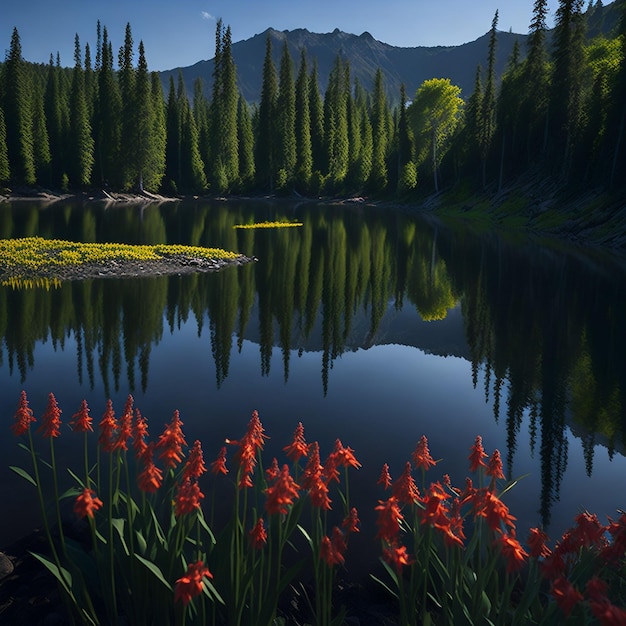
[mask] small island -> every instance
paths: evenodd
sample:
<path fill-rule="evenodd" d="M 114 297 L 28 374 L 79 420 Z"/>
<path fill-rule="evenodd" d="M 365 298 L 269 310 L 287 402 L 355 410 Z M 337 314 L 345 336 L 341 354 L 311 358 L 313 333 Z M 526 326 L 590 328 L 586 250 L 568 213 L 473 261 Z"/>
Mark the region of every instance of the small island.
<path fill-rule="evenodd" d="M 54 282 L 100 278 L 110 278 L 180 274 L 217 271 L 228 266 L 245 264 L 256 259 L 221 249 L 179 245 L 134 245 L 114 243 L 80 243 L 61 240 L 50 240 L 39 237 L 0 240 L 0 284 L 18 285 L 26 281 L 40 280 Z"/>

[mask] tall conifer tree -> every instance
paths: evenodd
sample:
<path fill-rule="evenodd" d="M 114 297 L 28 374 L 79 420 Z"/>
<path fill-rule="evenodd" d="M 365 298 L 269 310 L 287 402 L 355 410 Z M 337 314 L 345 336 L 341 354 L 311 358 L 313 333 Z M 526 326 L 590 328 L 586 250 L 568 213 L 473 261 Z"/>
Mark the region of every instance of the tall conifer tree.
<path fill-rule="evenodd" d="M 309 103 L 309 80 L 305 48 L 302 48 L 299 69 L 295 87 L 295 120 L 296 154 L 295 176 L 297 184 L 304 190 L 308 190 L 312 172 L 313 164 L 311 137 L 311 121 Z"/>
<path fill-rule="evenodd" d="M 313 171 L 323 172 L 327 166 L 324 147 L 324 120 L 322 99 L 320 94 L 319 85 L 317 61 L 314 59 L 308 85 L 309 99 L 309 105 L 311 136 L 311 147 L 313 162 L 312 167 Z"/>
<path fill-rule="evenodd" d="M 135 87 L 136 77 L 133 65 L 133 42 L 131 26 L 127 23 L 125 31 L 124 43 L 118 53 L 118 78 L 122 103 L 121 114 L 121 140 L 124 147 L 120 152 L 121 182 L 123 189 L 129 189 L 137 179 L 137 144 L 131 140 L 135 133 L 136 122 L 135 99 Z"/>
<path fill-rule="evenodd" d="M 498 10 L 496 10 L 491 26 L 489 40 L 488 59 L 485 86 L 481 103 L 480 126 L 480 143 L 482 166 L 482 184 L 484 188 L 487 183 L 487 163 L 495 129 L 496 117 L 496 98 L 495 71 L 497 36 Z"/>
<path fill-rule="evenodd" d="M 295 88 L 293 76 L 293 63 L 286 40 L 281 55 L 279 77 L 279 86 L 277 98 L 276 115 L 277 147 L 277 169 L 284 172 L 284 182 L 292 182 L 296 161 L 295 111 Z"/>
<path fill-rule="evenodd" d="M 248 105 L 240 94 L 238 109 L 238 119 L 237 123 L 238 131 L 239 153 L 239 166 L 240 186 L 242 190 L 246 190 L 250 188 L 253 182 L 255 173 L 254 152 L 254 140 L 251 117 Z"/>
<path fill-rule="evenodd" d="M 51 172 L 50 177 L 52 186 L 60 186 L 63 172 L 65 171 L 64 146 L 64 136 L 62 106 L 62 97 L 59 82 L 59 68 L 55 67 L 52 54 L 51 53 L 48 68 L 48 73 L 44 98 L 44 106 L 51 160 Z"/>
<path fill-rule="evenodd" d="M 88 185 L 91 181 L 91 177 L 94 158 L 94 143 L 92 135 L 85 94 L 84 75 L 81 62 L 81 52 L 78 34 L 75 35 L 75 52 L 74 57 L 75 63 L 72 76 L 72 86 L 70 112 L 70 161 L 68 165 L 71 183 L 75 186 L 80 187 Z"/>
<path fill-rule="evenodd" d="M 386 98 L 384 90 L 382 71 L 379 67 L 375 76 L 371 117 L 373 141 L 372 168 L 370 179 L 372 186 L 375 191 L 383 191 L 387 185 L 388 177 L 386 158 L 387 154 L 388 141 L 387 118 L 388 114 Z"/>
<path fill-rule="evenodd" d="M 263 69 L 262 89 L 258 117 L 258 136 L 256 146 L 256 156 L 255 160 L 258 183 L 261 187 L 273 190 L 275 181 L 276 165 L 275 126 L 275 114 L 278 89 L 276 71 L 272 58 L 272 44 L 269 32 L 266 41 L 266 48 Z"/>
<path fill-rule="evenodd" d="M 6 139 L 6 127 L 3 109 L 0 105 L 0 184 L 5 184 L 9 182 L 10 178 L 10 171 L 8 153 Z"/>
<path fill-rule="evenodd" d="M 22 49 L 18 29 L 14 28 L 12 34 L 9 51 L 4 64 L 4 112 L 7 136 L 6 140 L 12 179 L 19 184 L 33 185 L 36 181 L 33 141 L 31 98 L 32 87 L 31 80 L 22 56 Z"/>

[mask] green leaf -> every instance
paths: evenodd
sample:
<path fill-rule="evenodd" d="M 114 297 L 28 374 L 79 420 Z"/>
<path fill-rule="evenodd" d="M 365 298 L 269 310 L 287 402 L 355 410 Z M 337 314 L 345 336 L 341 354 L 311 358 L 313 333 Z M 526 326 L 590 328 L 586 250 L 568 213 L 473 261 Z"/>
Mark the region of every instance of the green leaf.
<path fill-rule="evenodd" d="M 72 587 L 72 577 L 70 573 L 67 569 L 60 567 L 42 555 L 29 551 L 30 554 L 44 565 L 54 576 L 59 582 L 76 606 L 76 601 L 72 592 L 71 585 Z"/>
<path fill-rule="evenodd" d="M 135 554 L 135 558 L 141 562 L 166 588 L 172 592 L 172 588 L 165 578 L 159 567 L 154 563 L 148 560 L 137 554 Z"/>
<path fill-rule="evenodd" d="M 210 580 L 205 577 L 204 580 L 203 593 L 213 600 L 217 600 L 220 604 L 225 605 L 225 603 L 223 599 L 218 592 Z"/>
<path fill-rule="evenodd" d="M 312 540 L 310 536 L 306 530 L 299 524 L 298 523 L 297 527 L 305 538 L 311 547 L 313 546 Z"/>
<path fill-rule="evenodd" d="M 118 534 L 126 555 L 129 556 L 130 552 L 127 545 L 125 540 L 124 533 L 125 520 L 122 518 L 114 518 L 111 520 L 111 524 Z"/>
<path fill-rule="evenodd" d="M 211 544 L 216 545 L 216 539 L 211 529 L 208 525 L 201 511 L 200 511 L 197 517 L 198 521 L 202 527 L 209 535 Z"/>
<path fill-rule="evenodd" d="M 9 469 L 18 475 L 26 480 L 34 486 L 37 487 L 37 484 L 34 478 L 25 470 L 19 467 L 15 466 L 9 466 Z"/>
<path fill-rule="evenodd" d="M 78 484 L 81 488 L 85 488 L 85 484 L 84 482 L 76 473 L 72 471 L 72 469 L 68 467 L 67 471 L 70 475 Z"/>
<path fill-rule="evenodd" d="M 140 530 L 135 530 L 136 544 L 139 551 L 142 555 L 146 553 L 147 547 L 147 542 L 145 538 Z"/>
<path fill-rule="evenodd" d="M 382 586 L 385 590 L 391 594 L 391 596 L 397 599 L 399 598 L 398 593 L 394 591 L 384 582 L 373 574 L 370 574 L 370 577 L 376 582 Z"/>

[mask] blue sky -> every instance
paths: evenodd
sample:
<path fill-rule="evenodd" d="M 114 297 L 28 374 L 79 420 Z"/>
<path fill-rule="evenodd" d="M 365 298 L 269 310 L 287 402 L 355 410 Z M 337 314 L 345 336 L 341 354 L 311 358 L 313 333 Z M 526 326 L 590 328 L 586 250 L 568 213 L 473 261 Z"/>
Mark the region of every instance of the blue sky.
<path fill-rule="evenodd" d="M 191 65 L 214 56 L 216 19 L 221 17 L 225 25 L 230 25 L 234 42 L 247 39 L 271 27 L 281 30 L 304 28 L 317 33 L 331 32 L 335 28 L 358 35 L 367 30 L 379 41 L 398 46 L 458 45 L 475 39 L 489 30 L 495 11 L 499 11 L 498 29 L 526 34 L 532 14 L 533 0 L 316 0 L 312 2 L 296 0 L 0 0 L 0 44 L 4 57 L 9 47 L 13 27 L 18 28 L 24 58 L 29 61 L 47 63 L 51 54 L 60 53 L 62 66 L 73 66 L 74 37 L 77 32 L 83 48 L 88 41 L 94 59 L 97 20 L 106 26 L 116 54 L 123 40 L 126 23 L 130 23 L 136 48 L 141 39 L 144 43 L 149 69 L 162 70 Z M 549 0 L 548 26 L 552 25 L 558 0 Z"/>

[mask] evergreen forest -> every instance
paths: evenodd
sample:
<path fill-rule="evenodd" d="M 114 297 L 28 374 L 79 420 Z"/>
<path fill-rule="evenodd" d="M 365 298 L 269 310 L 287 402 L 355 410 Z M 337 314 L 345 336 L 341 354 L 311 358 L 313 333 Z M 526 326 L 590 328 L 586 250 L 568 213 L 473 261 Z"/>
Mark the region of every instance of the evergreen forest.
<path fill-rule="evenodd" d="M 615 33 L 590 37 L 586 29 L 590 14 L 601 8 L 601 0 L 583 7 L 583 0 L 559 0 L 554 29 L 547 29 L 547 0 L 534 0 L 525 51 L 515 46 L 503 76 L 496 76 L 498 12 L 494 14 L 484 66 L 477 67 L 473 92 L 464 101 L 459 88 L 443 77 L 426 80 L 413 95 L 402 90 L 393 107 L 386 96 L 383 73 L 379 69 L 371 87 L 352 79 L 349 62 L 338 53 L 323 94 L 320 88 L 316 63 L 304 49 L 296 60 L 285 45 L 276 67 L 268 36 L 259 102 L 245 102 L 237 88 L 237 71 L 232 55 L 231 28 L 217 21 L 212 93 L 207 96 L 200 78 L 188 94 L 181 76 L 164 90 L 158 73 L 149 71 L 143 41 L 136 46 L 128 23 L 122 47 L 114 52 L 106 27 L 97 22 L 95 51 L 75 37 L 74 68 L 61 67 L 59 55 L 40 65 L 23 60 L 19 33 L 15 28 L 4 61 L 0 66 L 0 187 L 72 190 L 101 189 L 177 194 L 285 193 L 310 196 L 362 194 L 382 198 L 412 199 L 459 184 L 467 191 L 497 189 L 533 172 L 561 184 L 608 190 L 622 189 L 626 179 L 626 0 L 616 0 L 621 18 Z"/>

